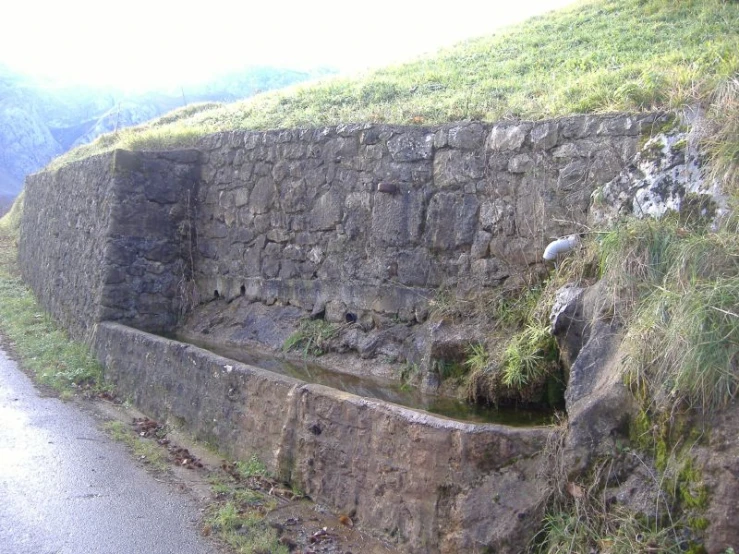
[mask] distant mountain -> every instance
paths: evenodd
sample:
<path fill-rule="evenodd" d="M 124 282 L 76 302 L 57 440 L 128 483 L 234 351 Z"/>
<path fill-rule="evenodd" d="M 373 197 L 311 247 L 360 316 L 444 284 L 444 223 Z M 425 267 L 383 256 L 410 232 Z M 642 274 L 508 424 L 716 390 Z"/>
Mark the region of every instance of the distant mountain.
<path fill-rule="evenodd" d="M 228 102 L 252 96 L 260 92 L 279 88 L 332 73 L 332 70 L 299 71 L 270 67 L 250 67 L 237 72 L 221 75 L 203 83 L 166 90 L 155 90 L 133 94 L 110 88 L 74 86 L 60 86 L 37 80 L 0 65 L 0 206 L 20 192 L 25 176 L 42 168 L 53 158 L 73 147 L 94 140 L 97 136 L 126 126 L 135 125 L 161 115 L 175 108 L 195 102 L 210 101 Z"/>

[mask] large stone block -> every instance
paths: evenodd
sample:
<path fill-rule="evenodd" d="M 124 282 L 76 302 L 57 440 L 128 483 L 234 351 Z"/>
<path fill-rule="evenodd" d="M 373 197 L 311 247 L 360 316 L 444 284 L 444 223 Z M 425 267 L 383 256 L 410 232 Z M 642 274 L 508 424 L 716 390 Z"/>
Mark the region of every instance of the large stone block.
<path fill-rule="evenodd" d="M 325 231 L 335 229 L 337 225 L 341 222 L 343 214 L 343 209 L 344 197 L 337 188 L 334 188 L 317 198 L 308 217 L 308 228 L 313 231 Z"/>
<path fill-rule="evenodd" d="M 451 150 L 442 150 L 436 153 L 434 157 L 433 175 L 434 179 L 434 184 L 438 187 L 452 187 L 462 185 L 482 179 L 485 173 L 485 163 L 481 153 L 453 149 Z"/>
<path fill-rule="evenodd" d="M 387 148 L 393 160 L 399 162 L 406 162 L 431 159 L 433 155 L 433 150 L 434 134 L 420 131 L 408 131 L 400 134 L 387 141 Z"/>
<path fill-rule="evenodd" d="M 277 196 L 277 192 L 275 184 L 272 178 L 268 174 L 258 179 L 251 194 L 250 206 L 254 214 L 263 214 L 268 212 L 272 207 Z"/>
<path fill-rule="evenodd" d="M 514 151 L 519 149 L 524 143 L 531 125 L 520 123 L 518 124 L 503 124 L 495 125 L 491 130 L 488 136 L 486 145 L 489 150 L 494 151 Z"/>
<path fill-rule="evenodd" d="M 446 143 L 451 147 L 466 150 L 481 150 L 484 145 L 485 137 L 485 129 L 482 124 L 474 123 L 450 127 L 447 131 L 446 138 Z"/>
<path fill-rule="evenodd" d="M 419 243 L 423 223 L 424 205 L 424 197 L 422 192 L 406 190 L 398 194 L 391 195 L 380 193 L 375 193 L 371 219 L 371 224 L 369 240 L 373 244 L 389 246 L 404 246 Z"/>
<path fill-rule="evenodd" d="M 533 147 L 537 150 L 547 150 L 552 148 L 557 145 L 559 134 L 559 124 L 555 121 L 549 121 L 535 124 L 530 133 L 530 139 Z"/>

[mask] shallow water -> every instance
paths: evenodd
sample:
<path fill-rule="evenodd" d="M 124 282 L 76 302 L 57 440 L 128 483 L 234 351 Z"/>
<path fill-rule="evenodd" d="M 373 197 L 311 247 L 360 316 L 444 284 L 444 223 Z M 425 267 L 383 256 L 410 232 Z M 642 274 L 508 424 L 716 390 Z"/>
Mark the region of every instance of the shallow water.
<path fill-rule="evenodd" d="M 206 341 L 196 340 L 189 337 L 177 336 L 175 339 L 207 350 L 221 356 L 276 373 L 293 377 L 309 383 L 320 384 L 363 397 L 379 399 L 414 409 L 421 410 L 459 421 L 479 423 L 494 423 L 515 426 L 525 426 L 546 425 L 552 423 L 552 413 L 548 411 L 539 411 L 515 408 L 498 408 L 472 404 L 451 398 L 421 393 L 418 389 L 401 385 L 374 377 L 361 377 L 329 370 L 318 365 L 306 362 L 296 362 L 255 352 L 245 348 L 226 346 Z"/>

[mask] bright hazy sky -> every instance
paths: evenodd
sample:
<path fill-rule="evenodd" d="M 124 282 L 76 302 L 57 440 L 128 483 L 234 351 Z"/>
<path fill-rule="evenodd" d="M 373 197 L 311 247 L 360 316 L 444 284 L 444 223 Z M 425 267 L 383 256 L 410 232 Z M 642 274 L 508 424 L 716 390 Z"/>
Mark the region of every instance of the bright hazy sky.
<path fill-rule="evenodd" d="M 276 65 L 293 68 L 328 66 L 351 71 L 403 61 L 464 39 L 491 33 L 495 29 L 568 4 L 574 0 L 428 0 L 424 1 L 384 0 L 266 0 L 259 2 L 245 0 L 190 2 L 186 0 L 11 0 L 3 8 L 3 23 L 0 35 L 0 62 L 25 72 L 75 82 L 124 86 L 128 88 L 181 84 L 223 71 L 249 65 Z"/>

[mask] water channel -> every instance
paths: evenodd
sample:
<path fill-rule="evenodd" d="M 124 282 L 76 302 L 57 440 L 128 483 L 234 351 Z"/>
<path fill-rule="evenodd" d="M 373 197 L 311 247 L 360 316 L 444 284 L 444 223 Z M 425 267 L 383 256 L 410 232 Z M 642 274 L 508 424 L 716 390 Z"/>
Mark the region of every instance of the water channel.
<path fill-rule="evenodd" d="M 499 408 L 468 403 L 458 399 L 423 393 L 416 388 L 407 386 L 373 377 L 359 376 L 329 370 L 313 363 L 305 362 L 295 362 L 233 346 L 228 346 L 177 335 L 175 339 L 204 349 L 221 356 L 276 373 L 289 376 L 310 383 L 319 384 L 367 398 L 374 398 L 456 420 L 475 423 L 494 423 L 515 426 L 531 426 L 552 424 L 552 411 L 523 409 L 514 407 Z"/>

